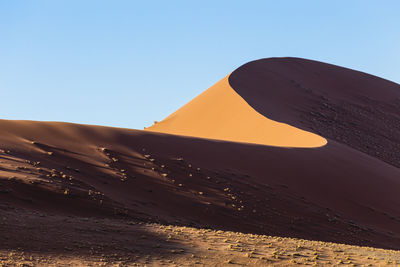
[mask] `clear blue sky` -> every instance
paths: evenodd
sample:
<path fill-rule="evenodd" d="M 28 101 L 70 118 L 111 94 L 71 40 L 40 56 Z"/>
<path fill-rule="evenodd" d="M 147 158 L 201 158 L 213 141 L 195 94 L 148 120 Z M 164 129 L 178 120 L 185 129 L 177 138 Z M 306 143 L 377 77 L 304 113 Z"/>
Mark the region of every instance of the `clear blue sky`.
<path fill-rule="evenodd" d="M 0 118 L 63 121 L 141 129 L 152 124 L 153 120 L 161 120 L 239 66 L 251 60 L 268 57 L 293 56 L 319 60 L 367 72 L 400 83 L 400 0 L 378 0 L 310 1 L 304 0 L 280 1 L 172 1 L 65 0 L 31 1 L 0 1 Z"/>

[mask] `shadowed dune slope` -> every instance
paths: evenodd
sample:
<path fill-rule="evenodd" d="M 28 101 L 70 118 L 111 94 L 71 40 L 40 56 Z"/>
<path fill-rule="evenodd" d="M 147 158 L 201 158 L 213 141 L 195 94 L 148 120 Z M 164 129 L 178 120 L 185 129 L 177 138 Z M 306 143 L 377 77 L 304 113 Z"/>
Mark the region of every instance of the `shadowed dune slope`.
<path fill-rule="evenodd" d="M 307 131 L 313 132 L 331 140 L 337 141 L 394 165 L 400 168 L 400 85 L 396 83 L 371 75 L 361 72 L 325 63 L 298 58 L 268 58 L 250 62 L 236 69 L 229 77 L 229 82 L 232 88 L 253 108 L 261 114 L 273 120 L 286 123 Z"/>
<path fill-rule="evenodd" d="M 228 76 L 220 81 L 197 97 L 169 116 L 164 120 L 146 129 L 152 131 L 173 134 L 206 138 L 268 145 L 290 147 L 318 147 L 326 144 L 326 139 L 314 134 L 294 127 L 284 123 L 280 123 L 269 119 L 256 111 L 243 100 L 231 87 L 228 82 Z"/>
<path fill-rule="evenodd" d="M 135 219 L 162 223 L 266 234 L 371 246 L 400 249 L 400 194 L 400 169 L 334 141 L 320 148 L 285 148 L 187 137 L 143 131 L 63 123 L 0 120 L 0 209 L 9 210 L 23 209 L 50 213 Z M 21 240 L 25 240 L 21 231 Z"/>

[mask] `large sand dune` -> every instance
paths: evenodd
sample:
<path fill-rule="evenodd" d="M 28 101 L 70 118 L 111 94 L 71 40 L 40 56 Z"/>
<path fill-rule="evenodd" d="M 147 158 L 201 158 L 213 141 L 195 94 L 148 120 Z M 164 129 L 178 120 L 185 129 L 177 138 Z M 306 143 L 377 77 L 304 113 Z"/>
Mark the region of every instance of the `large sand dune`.
<path fill-rule="evenodd" d="M 263 115 L 273 120 L 286 123 L 295 127 L 318 134 L 329 140 L 333 140 L 400 167 L 400 85 L 378 77 L 361 72 L 325 63 L 297 58 L 269 58 L 250 62 L 235 70 L 229 77 L 229 82 L 232 88 L 253 108 Z"/>
<path fill-rule="evenodd" d="M 42 214 L 135 220 L 253 233 L 400 249 L 400 171 L 399 167 L 400 121 L 400 85 L 363 73 L 318 62 L 299 59 L 286 58 L 282 59 L 267 59 L 248 63 L 236 70 L 226 78 L 168 118 L 146 131 L 52 122 L 14 121 L 0 120 L 0 209 L 9 213 L 29 212 Z M 20 240 L 13 242 L 0 235 L 0 250 L 24 248 L 36 241 L 21 233 Z M 11 228 L 3 223 L 1 230 L 7 231 Z M 214 98 L 221 94 L 225 102 Z M 213 107 L 201 105 L 213 102 Z M 220 103 L 229 103 L 226 109 Z M 234 115 L 231 121 L 227 120 L 230 114 Z"/>

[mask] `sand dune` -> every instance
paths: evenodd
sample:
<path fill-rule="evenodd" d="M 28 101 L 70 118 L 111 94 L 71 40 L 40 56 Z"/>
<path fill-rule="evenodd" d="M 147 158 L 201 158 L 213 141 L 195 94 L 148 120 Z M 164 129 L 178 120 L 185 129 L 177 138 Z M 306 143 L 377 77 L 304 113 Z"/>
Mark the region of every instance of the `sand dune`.
<path fill-rule="evenodd" d="M 286 123 L 295 127 L 318 134 L 328 140 L 334 140 L 396 166 L 400 168 L 400 85 L 378 77 L 354 70 L 320 62 L 298 58 L 267 58 L 247 63 L 235 70 L 229 77 L 229 84 L 251 107 L 261 114 L 273 120 Z"/>
<path fill-rule="evenodd" d="M 0 210 L 10 218 L 18 218 L 27 213 L 34 217 L 85 218 L 115 220 L 115 224 L 126 221 L 143 222 L 156 222 L 161 224 L 270 235 L 396 249 L 400 249 L 400 164 L 400 85 L 363 73 L 319 62 L 289 58 L 254 61 L 244 65 L 168 118 L 146 131 L 55 122 L 12 121 L 0 120 Z M 29 227 L 16 231 L 4 216 L 0 224 L 2 233 L 13 229 L 13 237 L 0 235 L 0 253 L 18 249 L 35 253 L 53 253 L 51 244 L 43 245 L 42 251 L 33 251 L 38 241 Z M 78 226 L 72 228 L 75 234 L 83 238 Z M 118 233 L 108 234 L 111 244 Z M 114 248 L 106 247 L 101 253 L 111 253 Z M 62 247 L 56 247 L 57 253 L 63 253 Z M 127 240 L 139 239 L 133 234 Z"/>
<path fill-rule="evenodd" d="M 400 243 L 399 221 L 400 217 L 400 197 L 398 193 L 400 172 L 397 168 L 365 154 L 333 141 L 320 148 L 284 148 L 240 143 L 216 141 L 134 130 L 60 123 L 9 121 L 1 121 L 0 154 L 1 208 L 15 207 L 80 216 L 130 217 L 138 220 L 246 232 L 285 236 L 388 248 L 397 248 Z"/>
<path fill-rule="evenodd" d="M 256 111 L 243 99 L 233 90 L 229 84 L 227 76 L 210 88 L 175 112 L 162 121 L 146 129 L 150 131 L 180 135 L 214 139 L 238 142 L 243 142 L 275 146 L 292 147 L 316 147 L 326 145 L 326 139 L 312 133 L 297 128 L 284 123 L 280 123 L 269 119 Z"/>

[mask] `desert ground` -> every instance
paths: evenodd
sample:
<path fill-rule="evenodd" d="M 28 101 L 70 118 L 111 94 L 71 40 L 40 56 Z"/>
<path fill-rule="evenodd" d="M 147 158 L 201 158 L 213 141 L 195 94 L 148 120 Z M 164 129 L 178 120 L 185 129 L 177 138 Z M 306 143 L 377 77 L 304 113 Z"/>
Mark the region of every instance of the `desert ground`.
<path fill-rule="evenodd" d="M 0 120 L 0 262 L 6 266 L 145 266 L 232 266 L 236 265 L 271 266 L 307 265 L 396 266 L 400 260 L 400 85 L 368 74 L 320 62 L 296 58 L 270 58 L 250 62 L 240 67 L 165 119 L 143 130 L 138 130 L 58 122 Z"/>
<path fill-rule="evenodd" d="M 208 229 L 201 229 L 183 226 L 163 225 L 155 223 L 146 223 L 124 219 L 96 218 L 91 217 L 65 216 L 36 212 L 28 212 L 19 210 L 3 211 L 0 226 L 2 232 L 0 256 L 0 263 L 4 266 L 289 266 L 294 265 L 325 266 L 329 265 L 338 266 L 398 266 L 400 262 L 400 251 L 348 245 L 328 242 L 312 241 L 301 239 L 278 237 Z M 20 232 L 25 233 L 22 239 Z"/>

